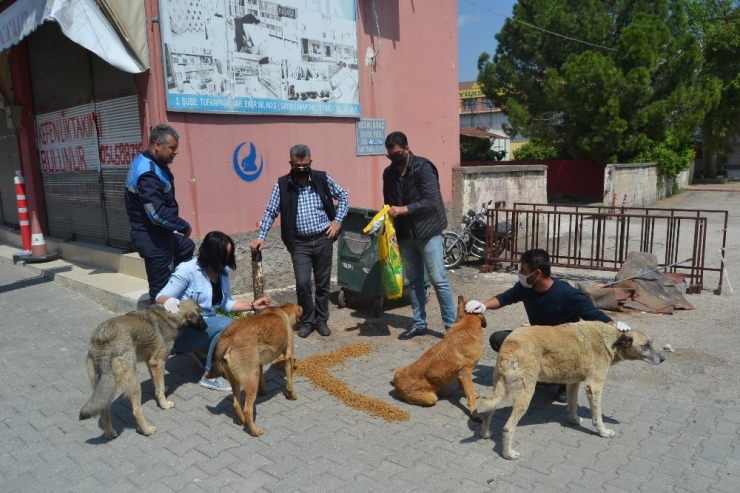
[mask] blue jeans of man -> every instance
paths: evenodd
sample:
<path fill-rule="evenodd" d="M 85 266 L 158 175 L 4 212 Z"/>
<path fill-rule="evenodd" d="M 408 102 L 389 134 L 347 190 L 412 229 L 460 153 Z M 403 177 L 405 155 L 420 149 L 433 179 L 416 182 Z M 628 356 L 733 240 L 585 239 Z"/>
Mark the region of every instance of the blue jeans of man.
<path fill-rule="evenodd" d="M 211 366 L 213 352 L 216 346 L 220 333 L 228 326 L 232 319 L 228 317 L 220 315 L 204 316 L 207 327 L 205 331 L 198 331 L 190 328 L 186 328 L 181 335 L 176 338 L 174 346 L 175 351 L 180 352 L 196 352 L 208 346 L 208 353 L 205 366 L 206 371 L 210 370 Z"/>
<path fill-rule="evenodd" d="M 443 255 L 444 247 L 442 235 L 438 234 L 426 240 L 410 239 L 404 239 L 399 241 L 400 250 L 404 272 L 410 286 L 410 297 L 413 314 L 413 328 L 427 329 L 425 305 L 426 301 L 426 292 L 424 280 L 424 266 L 435 291 L 440 308 L 442 319 L 445 329 L 449 328 L 456 321 L 456 305 L 453 299 L 452 289 L 446 274 Z"/>

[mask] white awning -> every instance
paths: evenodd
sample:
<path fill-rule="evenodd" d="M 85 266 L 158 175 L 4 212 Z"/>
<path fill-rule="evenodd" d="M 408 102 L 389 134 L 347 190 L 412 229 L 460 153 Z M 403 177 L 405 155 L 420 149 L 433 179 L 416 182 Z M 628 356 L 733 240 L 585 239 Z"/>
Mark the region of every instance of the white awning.
<path fill-rule="evenodd" d="M 91 51 L 110 64 L 128 73 L 139 73 L 148 69 L 148 56 L 144 60 L 127 41 L 122 40 L 117 31 L 107 19 L 94 0 L 18 0 L 0 14 L 0 51 L 5 50 L 18 43 L 46 21 L 54 21 L 59 24 L 63 33 L 73 41 Z M 143 0 L 131 0 L 131 4 L 140 5 L 139 19 L 143 19 Z"/>

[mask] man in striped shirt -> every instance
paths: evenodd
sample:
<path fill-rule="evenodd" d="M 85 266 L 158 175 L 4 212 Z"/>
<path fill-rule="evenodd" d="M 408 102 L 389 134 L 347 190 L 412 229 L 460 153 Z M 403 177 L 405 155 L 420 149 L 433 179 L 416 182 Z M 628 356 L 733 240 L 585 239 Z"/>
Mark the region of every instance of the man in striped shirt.
<path fill-rule="evenodd" d="M 331 268 L 333 257 L 333 242 L 337 239 L 342 222 L 348 212 L 348 194 L 327 173 L 312 169 L 310 149 L 304 145 L 294 145 L 290 151 L 291 172 L 279 178 L 274 187 L 262 221 L 258 238 L 250 243 L 252 251 L 260 251 L 269 230 L 278 214 L 281 214 L 281 237 L 292 258 L 296 282 L 297 302 L 303 308 L 302 323 L 298 335 L 303 338 L 308 337 L 315 328 L 321 336 L 331 335 L 327 323 L 329 316 L 328 308 Z M 311 286 L 311 277 L 312 271 L 316 288 L 314 301 Z"/>

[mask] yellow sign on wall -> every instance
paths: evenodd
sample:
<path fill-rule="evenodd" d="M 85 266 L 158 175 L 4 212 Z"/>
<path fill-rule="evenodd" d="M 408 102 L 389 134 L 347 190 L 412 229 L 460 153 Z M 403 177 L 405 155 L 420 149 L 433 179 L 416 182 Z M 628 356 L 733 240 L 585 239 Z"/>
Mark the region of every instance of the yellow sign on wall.
<path fill-rule="evenodd" d="M 469 89 L 459 90 L 459 99 L 471 99 L 484 98 L 485 96 L 477 82 Z"/>

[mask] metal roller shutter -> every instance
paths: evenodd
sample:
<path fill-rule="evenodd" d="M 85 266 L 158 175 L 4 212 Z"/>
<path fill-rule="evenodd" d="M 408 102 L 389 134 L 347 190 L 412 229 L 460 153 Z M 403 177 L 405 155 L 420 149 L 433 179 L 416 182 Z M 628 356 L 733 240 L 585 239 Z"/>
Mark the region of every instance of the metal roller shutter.
<path fill-rule="evenodd" d="M 20 162 L 17 143 L 17 138 L 13 129 L 8 129 L 4 122 L 0 121 L 0 218 L 5 226 L 19 227 L 18 214 L 14 182 L 15 172 L 20 169 Z"/>
<path fill-rule="evenodd" d="M 122 248 L 130 248 L 130 225 L 125 208 L 124 197 L 125 180 L 129 165 L 138 154 L 142 152 L 141 131 L 137 93 L 134 76 L 119 70 L 93 55 L 92 59 L 93 89 L 98 128 L 98 139 L 103 188 L 104 203 L 109 244 Z"/>
<path fill-rule="evenodd" d="M 36 118 L 36 132 L 49 231 L 50 235 L 61 238 L 106 244 L 105 216 L 101 196 L 100 168 L 91 76 L 91 57 L 89 52 L 66 37 L 55 23 L 46 23 L 28 38 L 30 71 Z"/>
<path fill-rule="evenodd" d="M 117 69 L 90 52 L 68 40 L 54 23 L 43 26 L 29 38 L 29 56 L 36 114 L 36 130 L 50 233 L 54 236 L 110 245 L 130 249 L 130 226 L 124 205 L 124 183 L 129 164 L 142 150 L 138 97 L 134 76 Z"/>

